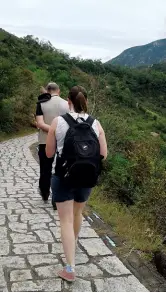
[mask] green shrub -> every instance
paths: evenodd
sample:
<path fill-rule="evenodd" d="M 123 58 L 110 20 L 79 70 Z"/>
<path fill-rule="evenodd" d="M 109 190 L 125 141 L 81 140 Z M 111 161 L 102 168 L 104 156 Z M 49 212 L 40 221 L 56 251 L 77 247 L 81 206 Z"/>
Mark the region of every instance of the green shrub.
<path fill-rule="evenodd" d="M 12 100 L 10 99 L 3 99 L 0 103 L 0 131 L 8 133 L 14 130 L 14 105 Z"/>
<path fill-rule="evenodd" d="M 117 153 L 117 154 L 113 156 L 108 158 L 109 166 L 109 167 L 107 175 L 110 178 L 115 182 L 121 184 L 119 185 L 124 185 L 128 182 L 130 171 L 131 166 L 131 162 L 122 154 L 121 153 Z"/>
<path fill-rule="evenodd" d="M 159 121 L 155 124 L 155 128 L 159 131 L 164 132 L 162 133 L 166 134 L 166 121 L 164 119 L 160 119 L 160 121 Z"/>
<path fill-rule="evenodd" d="M 166 142 L 166 134 L 165 133 L 161 133 L 161 138 L 164 139 L 162 140 Z"/>
<path fill-rule="evenodd" d="M 165 144 L 161 144 L 160 146 L 160 150 L 161 156 L 162 156 L 166 157 L 166 145 Z"/>

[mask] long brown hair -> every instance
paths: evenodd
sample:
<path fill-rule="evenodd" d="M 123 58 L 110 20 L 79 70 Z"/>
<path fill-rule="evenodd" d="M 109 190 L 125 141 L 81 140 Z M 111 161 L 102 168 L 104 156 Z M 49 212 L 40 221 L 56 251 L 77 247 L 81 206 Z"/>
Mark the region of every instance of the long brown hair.
<path fill-rule="evenodd" d="M 69 99 L 72 103 L 74 107 L 75 112 L 78 113 L 85 112 L 86 114 L 87 110 L 87 93 L 85 89 L 81 86 L 74 86 L 69 92 L 68 99 L 69 97 Z"/>

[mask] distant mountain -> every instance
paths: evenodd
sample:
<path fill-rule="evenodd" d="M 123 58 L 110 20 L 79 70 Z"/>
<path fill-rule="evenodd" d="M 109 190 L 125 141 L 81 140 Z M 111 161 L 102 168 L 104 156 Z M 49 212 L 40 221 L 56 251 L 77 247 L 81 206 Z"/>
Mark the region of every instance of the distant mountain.
<path fill-rule="evenodd" d="M 108 61 L 107 64 L 119 65 L 123 66 L 134 67 L 157 64 L 162 62 L 166 62 L 166 39 L 161 39 L 156 41 L 155 41 L 145 45 L 133 47 L 127 49 L 121 53 L 121 54 L 114 58 Z"/>

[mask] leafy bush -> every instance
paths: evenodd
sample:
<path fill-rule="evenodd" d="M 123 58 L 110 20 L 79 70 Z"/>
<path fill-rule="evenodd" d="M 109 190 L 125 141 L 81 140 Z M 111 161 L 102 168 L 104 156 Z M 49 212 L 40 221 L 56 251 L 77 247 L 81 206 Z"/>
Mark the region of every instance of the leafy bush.
<path fill-rule="evenodd" d="M 0 114 L 1 112 L 0 119 L 0 129 L 3 133 L 4 132 L 8 133 L 14 130 L 14 105 L 12 100 L 8 99 L 2 99 L 4 100 L 0 101 Z"/>
<path fill-rule="evenodd" d="M 109 155 L 108 159 L 109 165 L 108 173 L 107 171 L 108 178 L 113 179 L 111 180 L 118 184 L 126 185 L 128 181 L 129 177 L 130 170 L 131 166 L 131 162 L 126 158 L 125 157 L 123 154 L 118 153 L 111 157 Z"/>
<path fill-rule="evenodd" d="M 155 128 L 165 134 L 166 134 L 166 124 L 164 119 L 160 119 L 155 125 Z"/>

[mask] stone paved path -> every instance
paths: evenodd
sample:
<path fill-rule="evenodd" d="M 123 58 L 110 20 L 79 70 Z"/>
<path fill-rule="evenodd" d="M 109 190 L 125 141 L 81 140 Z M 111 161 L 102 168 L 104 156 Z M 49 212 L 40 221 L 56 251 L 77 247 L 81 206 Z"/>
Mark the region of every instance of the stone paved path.
<path fill-rule="evenodd" d="M 28 147 L 37 140 L 37 135 L 31 135 L 23 138 L 9 140 L 0 144 L 0 291 L 81 291 L 85 292 L 90 291 L 146 291 L 145 287 L 130 273 L 120 261 L 105 245 L 92 228 L 88 222 L 84 220 L 76 256 L 76 268 L 78 277 L 74 285 L 70 285 L 60 280 L 56 276 L 57 271 L 63 266 L 64 257 L 60 237 L 59 221 L 57 212 L 53 211 L 50 203 L 46 204 L 43 203 L 37 191 L 38 183 L 39 166 L 32 156 Z"/>

